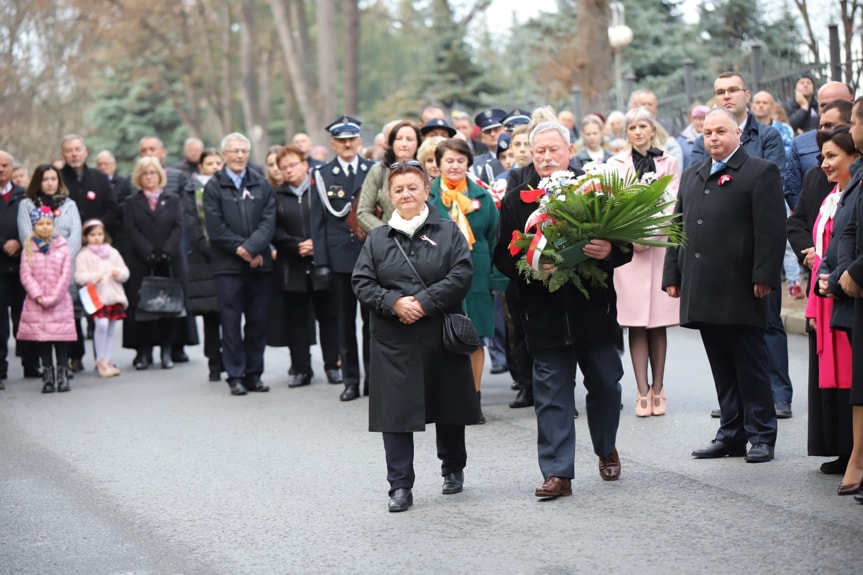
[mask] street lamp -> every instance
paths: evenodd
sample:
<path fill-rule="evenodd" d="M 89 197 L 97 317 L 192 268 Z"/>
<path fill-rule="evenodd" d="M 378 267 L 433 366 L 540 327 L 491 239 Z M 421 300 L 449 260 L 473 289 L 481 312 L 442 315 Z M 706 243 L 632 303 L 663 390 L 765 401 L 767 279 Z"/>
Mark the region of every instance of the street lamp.
<path fill-rule="evenodd" d="M 617 1 L 609 2 L 610 14 L 610 24 L 608 28 L 608 32 L 609 44 L 613 51 L 614 59 L 615 86 L 617 105 L 617 110 L 623 110 L 624 104 L 620 57 L 622 49 L 631 43 L 633 39 L 633 31 L 629 27 L 625 25 L 625 9 L 622 3 Z"/>

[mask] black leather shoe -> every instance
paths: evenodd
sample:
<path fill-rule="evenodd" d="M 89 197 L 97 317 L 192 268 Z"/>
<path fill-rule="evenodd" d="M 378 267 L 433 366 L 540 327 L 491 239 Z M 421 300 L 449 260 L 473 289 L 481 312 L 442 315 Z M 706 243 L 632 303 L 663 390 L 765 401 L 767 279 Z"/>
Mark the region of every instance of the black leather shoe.
<path fill-rule="evenodd" d="M 262 382 L 260 378 L 256 377 L 252 377 L 243 381 L 242 384 L 245 389 L 250 392 L 268 392 L 271 388 Z"/>
<path fill-rule="evenodd" d="M 360 396 L 359 391 L 359 384 L 347 384 L 344 390 L 339 397 L 341 401 L 351 401 L 356 399 Z"/>
<path fill-rule="evenodd" d="M 152 362 L 152 357 L 148 354 L 143 353 L 139 353 L 133 361 L 133 365 L 136 370 L 145 370 L 149 367 Z"/>
<path fill-rule="evenodd" d="M 174 367 L 174 364 L 171 353 L 167 351 L 163 351 L 161 354 L 161 365 L 162 369 L 170 369 Z"/>
<path fill-rule="evenodd" d="M 408 488 L 398 488 L 393 491 L 388 502 L 388 512 L 400 512 L 405 511 L 412 506 L 412 491 Z"/>
<path fill-rule="evenodd" d="M 746 451 L 745 446 L 730 446 L 718 440 L 713 440 L 707 447 L 693 451 L 692 456 L 697 459 L 707 459 L 729 457 L 742 457 L 746 455 Z"/>
<path fill-rule="evenodd" d="M 766 462 L 771 461 L 774 457 L 774 447 L 763 443 L 752 445 L 745 457 L 746 461 L 751 463 Z"/>
<path fill-rule="evenodd" d="M 454 472 L 444 475 L 444 482 L 442 488 L 442 494 L 455 494 L 463 491 L 464 475 L 463 471 L 457 471 L 459 472 Z"/>
<path fill-rule="evenodd" d="M 721 418 L 721 411 L 719 408 L 712 410 L 710 416 L 717 419 Z"/>
<path fill-rule="evenodd" d="M 522 408 L 532 406 L 534 405 L 534 399 L 532 387 L 530 388 L 526 388 L 520 389 L 515 399 L 509 403 L 509 408 Z"/>
<path fill-rule="evenodd" d="M 333 384 L 339 384 L 343 383 L 342 373 L 340 369 L 331 369 L 329 370 L 325 370 L 325 372 L 328 383 Z"/>
<path fill-rule="evenodd" d="M 230 391 L 231 395 L 246 395 L 247 391 L 240 379 L 230 379 L 227 381 Z"/>
<path fill-rule="evenodd" d="M 185 363 L 190 361 L 189 356 L 181 349 L 173 350 L 170 355 L 171 359 L 176 363 Z"/>
<path fill-rule="evenodd" d="M 493 365 L 490 370 L 490 374 L 499 374 L 504 373 L 508 371 L 508 367 L 503 365 Z"/>
<path fill-rule="evenodd" d="M 863 493 L 859 493 L 853 496 L 853 497 L 855 501 L 861 504 L 863 504 Z"/>
<path fill-rule="evenodd" d="M 515 390 L 516 391 L 520 389 L 521 389 L 521 384 L 517 381 L 514 380 L 511 384 L 510 386 L 511 390 Z"/>
<path fill-rule="evenodd" d="M 787 402 L 776 402 L 775 407 L 776 415 L 777 419 L 787 419 L 792 417 L 791 403 Z"/>
<path fill-rule="evenodd" d="M 221 372 L 219 371 L 215 371 L 211 370 L 208 376 L 208 380 L 211 382 L 217 382 L 221 381 Z"/>
<path fill-rule="evenodd" d="M 288 384 L 288 388 L 295 388 L 310 385 L 312 378 L 312 373 L 297 373 Z"/>
<path fill-rule="evenodd" d="M 850 457 L 842 456 L 835 459 L 835 460 L 823 463 L 820 467 L 820 471 L 825 474 L 834 475 L 844 474 Z"/>
<path fill-rule="evenodd" d="M 85 369 L 83 364 L 82 359 L 78 358 L 79 359 L 71 359 L 69 364 L 69 368 L 71 372 L 75 373 L 83 371 Z"/>

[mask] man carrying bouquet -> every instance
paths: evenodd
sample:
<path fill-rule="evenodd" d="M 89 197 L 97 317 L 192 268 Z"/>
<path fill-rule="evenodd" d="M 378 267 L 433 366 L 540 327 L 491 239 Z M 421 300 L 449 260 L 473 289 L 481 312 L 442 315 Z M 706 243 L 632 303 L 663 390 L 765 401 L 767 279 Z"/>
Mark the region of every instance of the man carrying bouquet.
<path fill-rule="evenodd" d="M 620 477 L 620 462 L 615 445 L 620 413 L 622 365 L 616 346 L 622 333 L 616 318 L 616 296 L 613 286 L 613 269 L 631 260 L 631 244 L 622 248 L 604 239 L 593 238 L 583 248 L 583 255 L 594 260 L 607 277 L 604 288 L 584 281 L 585 293 L 569 282 L 553 287 L 533 277 L 528 279 L 519 270 L 519 262 L 525 255 L 512 245 L 514 236 L 523 233 L 529 218 L 537 212 L 537 198 L 545 193 L 539 186 L 540 181 L 559 171 L 567 170 L 573 151 L 569 131 L 556 121 L 540 121 L 530 134 L 533 164 L 512 170 L 500 212 L 498 238 L 493 263 L 517 285 L 520 304 L 520 315 L 528 345 L 534 356 L 533 376 L 535 405 L 538 427 L 538 457 L 544 481 L 535 492 L 536 497 L 551 498 L 572 495 L 571 481 L 574 476 L 575 432 L 573 419 L 574 405 L 574 384 L 577 366 L 581 367 L 587 392 L 588 423 L 595 453 L 599 458 L 599 472 L 602 480 L 613 481 Z M 538 273 L 547 277 L 556 271 L 554 264 L 541 256 L 537 261 Z"/>

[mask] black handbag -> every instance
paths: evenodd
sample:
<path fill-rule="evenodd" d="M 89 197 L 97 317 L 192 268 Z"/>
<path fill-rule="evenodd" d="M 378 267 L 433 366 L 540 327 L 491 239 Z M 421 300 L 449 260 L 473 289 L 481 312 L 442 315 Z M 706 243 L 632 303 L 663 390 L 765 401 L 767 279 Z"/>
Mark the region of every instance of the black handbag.
<path fill-rule="evenodd" d="M 177 317 L 182 315 L 185 309 L 185 296 L 182 282 L 179 278 L 156 276 L 152 274 L 143 277 L 139 293 L 138 311 L 161 317 Z"/>
<path fill-rule="evenodd" d="M 471 319 L 462 313 L 452 312 L 443 312 L 442 342 L 445 349 L 453 353 L 464 355 L 470 355 L 482 345 L 482 340 L 476 331 Z M 398 241 L 394 238 L 396 246 L 404 257 L 407 264 L 422 286 L 427 289 L 427 286 Z"/>

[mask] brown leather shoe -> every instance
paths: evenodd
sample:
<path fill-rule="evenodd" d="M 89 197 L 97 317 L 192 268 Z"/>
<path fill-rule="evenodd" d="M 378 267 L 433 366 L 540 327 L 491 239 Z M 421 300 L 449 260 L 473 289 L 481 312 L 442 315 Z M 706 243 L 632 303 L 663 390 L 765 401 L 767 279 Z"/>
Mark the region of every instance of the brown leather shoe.
<path fill-rule="evenodd" d="M 621 468 L 620 459 L 616 449 L 614 447 L 607 457 L 601 457 L 599 460 L 599 472 L 602 479 L 606 481 L 614 481 L 619 479 Z"/>
<path fill-rule="evenodd" d="M 548 476 L 541 486 L 535 490 L 535 495 L 538 497 L 549 498 L 554 498 L 562 496 L 572 496 L 571 482 L 571 478 L 567 478 L 552 476 Z"/>

